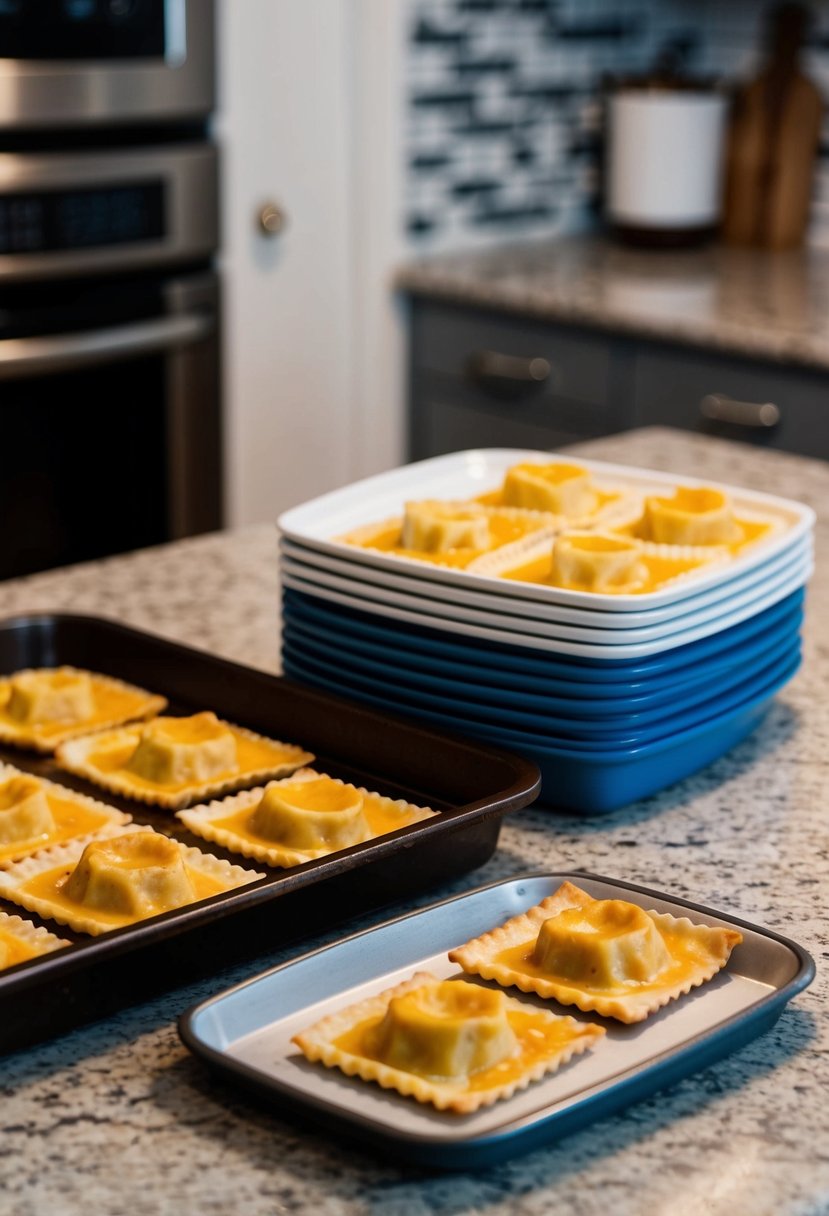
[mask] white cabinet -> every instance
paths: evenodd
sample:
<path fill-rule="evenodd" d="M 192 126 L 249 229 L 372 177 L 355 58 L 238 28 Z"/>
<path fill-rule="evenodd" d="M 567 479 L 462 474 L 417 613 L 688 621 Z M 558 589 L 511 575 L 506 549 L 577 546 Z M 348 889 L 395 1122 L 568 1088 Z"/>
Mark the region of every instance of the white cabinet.
<path fill-rule="evenodd" d="M 387 0 L 218 0 L 219 103 L 217 133 L 222 151 L 222 263 L 225 295 L 224 364 L 228 522 L 233 525 L 274 518 L 280 510 L 396 459 L 396 417 L 403 409 L 394 397 L 399 369 L 388 330 L 394 327 L 388 269 L 398 253 L 386 235 L 398 225 L 393 191 L 383 194 L 384 173 L 396 174 L 397 147 L 382 140 L 393 118 L 382 104 L 383 90 L 394 90 L 384 41 L 397 38 L 396 28 L 382 12 Z M 273 201 L 288 218 L 282 234 L 267 236 L 258 227 L 259 208 Z M 383 403 L 375 395 L 385 376 L 391 386 Z M 382 414 L 377 426 L 372 425 L 371 409 Z"/>

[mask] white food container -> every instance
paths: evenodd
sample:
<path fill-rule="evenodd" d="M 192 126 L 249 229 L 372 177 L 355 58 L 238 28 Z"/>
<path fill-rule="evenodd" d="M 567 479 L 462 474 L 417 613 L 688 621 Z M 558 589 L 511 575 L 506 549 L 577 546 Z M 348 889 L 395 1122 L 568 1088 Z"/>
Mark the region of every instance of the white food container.
<path fill-rule="evenodd" d="M 621 87 L 610 98 L 606 209 L 609 221 L 620 227 L 668 233 L 711 229 L 718 222 L 721 208 L 723 149 L 728 99 L 718 92 Z"/>

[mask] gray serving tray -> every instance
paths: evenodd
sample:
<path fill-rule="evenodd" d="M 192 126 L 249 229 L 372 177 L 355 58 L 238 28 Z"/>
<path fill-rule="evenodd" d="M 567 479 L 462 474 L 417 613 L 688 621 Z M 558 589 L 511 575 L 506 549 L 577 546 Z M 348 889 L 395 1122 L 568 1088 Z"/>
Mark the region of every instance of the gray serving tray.
<path fill-rule="evenodd" d="M 813 980 L 815 963 L 804 949 L 779 935 L 724 914 L 640 886 L 586 873 L 537 873 L 487 886 L 391 921 L 266 972 L 189 1010 L 178 1022 L 184 1045 L 224 1075 L 373 1149 L 430 1166 L 450 1169 L 486 1165 L 552 1140 L 666 1086 L 734 1050 L 773 1025 L 787 1002 Z M 395 984 L 422 968 L 444 979 L 462 974 L 446 957 L 448 950 L 540 902 L 568 878 L 596 898 L 622 898 L 649 909 L 740 929 L 745 938 L 717 978 L 636 1025 L 627 1026 L 567 1007 L 561 1009 L 583 1020 L 602 1022 L 609 1032 L 596 1048 L 511 1098 L 467 1116 L 451 1115 L 305 1060 L 290 1041 L 292 1035 L 327 1014 Z M 511 989 L 511 994 L 531 1004 L 551 1005 Z"/>

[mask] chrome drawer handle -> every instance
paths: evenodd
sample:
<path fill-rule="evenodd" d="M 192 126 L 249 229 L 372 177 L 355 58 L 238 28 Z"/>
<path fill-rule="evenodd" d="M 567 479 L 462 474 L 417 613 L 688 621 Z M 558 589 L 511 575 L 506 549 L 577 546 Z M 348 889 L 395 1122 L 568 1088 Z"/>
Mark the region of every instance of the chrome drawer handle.
<path fill-rule="evenodd" d="M 550 377 L 553 368 L 547 359 L 540 357 L 524 357 L 509 355 L 494 351 L 479 351 L 469 356 L 466 366 L 467 374 L 472 378 L 479 381 L 489 381 L 500 384 L 529 385 L 545 383 Z"/>
<path fill-rule="evenodd" d="M 753 429 L 771 429 L 781 422 L 781 412 L 779 407 L 772 402 L 760 403 L 739 401 L 722 394 L 708 394 L 700 401 L 700 413 L 705 419 Z"/>

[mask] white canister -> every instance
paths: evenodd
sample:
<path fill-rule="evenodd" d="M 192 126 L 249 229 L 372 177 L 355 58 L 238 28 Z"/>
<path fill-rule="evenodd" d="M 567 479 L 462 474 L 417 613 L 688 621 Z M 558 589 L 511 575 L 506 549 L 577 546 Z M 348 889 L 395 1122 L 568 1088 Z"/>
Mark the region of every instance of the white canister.
<path fill-rule="evenodd" d="M 644 236 L 703 232 L 716 226 L 721 213 L 723 152 L 727 110 L 727 97 L 714 91 L 621 88 L 610 96 L 609 117 L 606 204 L 607 218 L 618 228 L 638 231 Z"/>

